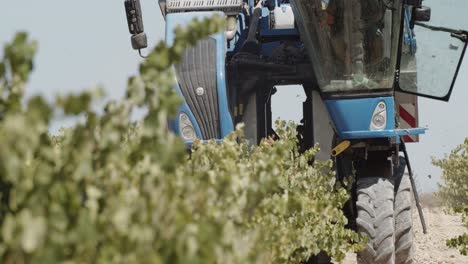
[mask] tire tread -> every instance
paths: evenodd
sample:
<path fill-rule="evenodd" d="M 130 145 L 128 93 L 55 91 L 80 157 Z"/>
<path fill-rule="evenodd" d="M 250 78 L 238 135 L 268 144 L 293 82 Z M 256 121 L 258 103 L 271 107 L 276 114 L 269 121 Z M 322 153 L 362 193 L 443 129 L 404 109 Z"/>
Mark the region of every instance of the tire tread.
<path fill-rule="evenodd" d="M 397 192 L 396 190 L 395 205 L 395 264 L 409 264 L 413 263 L 414 256 L 413 239 L 412 204 L 412 194 L 411 183 L 408 175 L 402 175 L 402 176 Z"/>
<path fill-rule="evenodd" d="M 360 178 L 357 184 L 357 208 L 358 212 L 357 221 L 358 232 L 369 237 L 369 241 L 365 249 L 358 253 L 358 263 L 363 264 L 395 264 L 395 247 L 394 240 L 395 234 L 394 211 L 394 187 L 391 180 L 384 178 L 372 177 L 374 178 Z"/>

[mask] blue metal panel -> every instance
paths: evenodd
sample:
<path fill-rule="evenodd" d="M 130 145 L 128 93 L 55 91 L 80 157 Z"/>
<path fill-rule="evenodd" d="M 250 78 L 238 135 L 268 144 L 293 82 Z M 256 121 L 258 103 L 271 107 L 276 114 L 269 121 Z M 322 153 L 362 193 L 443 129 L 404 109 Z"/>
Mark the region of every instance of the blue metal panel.
<path fill-rule="evenodd" d="M 179 131 L 179 116 L 182 112 L 186 114 L 190 120 L 194 127 L 196 134 L 198 138 L 201 138 L 202 136 L 201 130 L 192 112 L 184 99 L 182 104 L 179 108 L 175 120 L 170 120 L 169 123 L 169 127 L 175 134 L 180 135 L 182 131 Z M 183 98 L 182 92 L 177 82 L 174 86 L 175 89 L 181 98 Z"/>
<path fill-rule="evenodd" d="M 284 36 L 285 38 L 292 37 L 299 37 L 299 32 L 296 28 L 286 29 L 267 29 L 269 28 L 263 29 L 261 27 L 260 32 L 260 36 L 263 37 L 267 37 Z"/>
<path fill-rule="evenodd" d="M 394 102 L 393 97 L 379 97 L 375 98 L 346 99 L 330 100 L 324 100 L 325 103 L 336 128 L 339 133 L 350 131 L 366 131 L 370 130 L 370 125 L 373 113 L 378 103 L 382 101 L 386 103 L 387 115 L 387 123 L 386 130 L 395 129 L 394 116 Z"/>
<path fill-rule="evenodd" d="M 412 129 L 404 129 L 386 130 L 374 131 L 370 130 L 366 131 L 351 131 L 343 132 L 341 137 L 339 138 L 348 139 L 352 139 L 375 138 L 386 138 L 395 137 L 399 138 L 399 136 L 424 134 L 427 129 L 425 128 L 416 128 Z"/>
<path fill-rule="evenodd" d="M 227 94 L 227 88 L 225 70 L 226 39 L 223 32 L 215 35 L 214 37 L 217 41 L 216 40 L 217 46 L 217 85 L 218 97 L 219 113 L 220 123 L 221 137 L 223 138 L 233 131 L 234 129 L 233 121 L 229 109 Z"/>
<path fill-rule="evenodd" d="M 375 138 L 390 137 L 395 137 L 405 135 L 410 135 L 423 134 L 426 130 L 423 128 L 409 129 L 395 129 L 395 114 L 394 97 L 377 97 L 375 98 L 345 99 L 333 100 L 325 100 L 324 102 L 328 110 L 336 131 L 341 139 Z M 370 126 L 375 108 L 379 102 L 385 102 L 386 106 L 386 110 L 387 122 L 386 127 L 382 130 L 371 130 Z"/>
<path fill-rule="evenodd" d="M 272 56 L 274 49 L 278 47 L 281 43 L 279 42 L 272 42 L 270 43 L 263 43 L 261 46 L 260 54 L 263 56 L 268 57 Z"/>
<path fill-rule="evenodd" d="M 225 66 L 226 42 L 224 31 L 210 36 L 216 40 L 217 56 L 216 60 L 217 72 L 217 88 L 221 136 L 224 137 L 234 130 L 232 118 L 229 109 L 228 104 L 226 87 Z M 224 13 L 220 12 L 187 12 L 183 13 L 167 14 L 166 19 L 166 43 L 169 45 L 173 45 L 175 37 L 174 29 L 178 26 L 184 26 L 188 24 L 196 18 L 201 19 L 211 17 L 216 14 L 224 17 Z M 202 138 L 201 130 L 192 112 L 184 99 L 183 103 L 179 109 L 179 113 L 183 112 L 187 114 L 195 129 L 198 137 Z M 178 118 L 174 121 L 170 121 L 170 125 L 178 135 L 180 133 L 178 126 Z M 175 89 L 183 99 L 182 92 L 178 84 L 176 84 Z"/>

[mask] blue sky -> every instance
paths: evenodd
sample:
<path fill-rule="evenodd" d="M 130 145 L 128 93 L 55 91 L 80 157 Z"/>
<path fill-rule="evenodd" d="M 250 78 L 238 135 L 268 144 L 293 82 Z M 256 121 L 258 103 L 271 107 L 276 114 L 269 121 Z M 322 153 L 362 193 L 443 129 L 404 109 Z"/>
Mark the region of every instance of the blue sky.
<path fill-rule="evenodd" d="M 127 78 L 136 73 L 138 64 L 141 60 L 131 48 L 129 35 L 126 22 L 123 1 L 109 0 L 83 0 L 79 1 L 61 0 L 36 1 L 30 0 L 15 0 L 2 2 L 0 24 L 0 45 L 10 40 L 16 31 L 22 30 L 29 32 L 32 38 L 38 40 L 40 47 L 36 61 L 36 68 L 27 87 L 27 95 L 40 93 L 50 98 L 55 95 L 81 90 L 99 85 L 104 85 L 110 98 L 116 99 L 123 96 Z M 467 58 L 463 66 L 450 103 L 437 102 L 432 100 L 420 99 L 420 126 L 427 126 L 429 130 L 426 135 L 422 136 L 420 144 L 412 144 L 409 149 L 414 169 L 419 179 L 419 183 L 423 191 L 435 191 L 440 171 L 430 164 L 430 156 L 441 157 L 463 141 L 468 135 L 468 62 Z M 164 37 L 164 23 L 156 0 L 142 0 L 145 28 L 151 45 Z M 281 91 L 282 104 L 278 108 L 282 117 L 297 120 L 298 116 L 291 105 L 300 103 L 297 90 L 294 92 Z M 464 0 L 446 0 L 450 2 L 457 1 L 463 3 L 466 7 L 456 9 L 448 16 L 456 16 L 458 12 L 468 30 L 467 15 L 462 13 L 468 9 L 468 2 Z M 435 0 L 426 0 L 426 5 Z M 430 173 L 432 179 L 427 178 Z"/>

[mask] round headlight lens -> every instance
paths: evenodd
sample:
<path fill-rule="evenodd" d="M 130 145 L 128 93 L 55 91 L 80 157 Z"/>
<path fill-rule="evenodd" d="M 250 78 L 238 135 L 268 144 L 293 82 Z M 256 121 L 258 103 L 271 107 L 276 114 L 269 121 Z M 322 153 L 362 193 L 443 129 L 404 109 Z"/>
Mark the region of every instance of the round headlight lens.
<path fill-rule="evenodd" d="M 196 139 L 195 132 L 193 128 L 194 127 L 189 126 L 184 126 L 181 132 L 182 136 L 185 140 L 187 140 L 192 141 Z"/>
<path fill-rule="evenodd" d="M 372 121 L 374 126 L 377 127 L 383 127 L 385 124 L 385 118 L 381 115 L 377 115 L 373 117 L 373 121 Z"/>
<path fill-rule="evenodd" d="M 182 112 L 182 113 L 179 114 L 179 131 L 182 138 L 186 141 L 194 141 L 197 137 L 194 127 L 187 114 L 186 114 Z"/>
<path fill-rule="evenodd" d="M 387 124 L 387 115 L 386 106 L 385 102 L 381 101 L 377 105 L 374 110 L 370 126 L 371 131 L 372 130 L 384 130 Z"/>

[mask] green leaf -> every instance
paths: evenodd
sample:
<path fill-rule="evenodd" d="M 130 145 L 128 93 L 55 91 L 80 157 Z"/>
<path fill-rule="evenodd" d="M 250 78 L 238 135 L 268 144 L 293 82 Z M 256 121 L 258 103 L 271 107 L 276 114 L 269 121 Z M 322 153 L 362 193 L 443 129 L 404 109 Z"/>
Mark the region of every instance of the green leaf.
<path fill-rule="evenodd" d="M 347 190 L 337 185 L 331 162 L 312 162 L 319 147 L 299 154 L 295 123 L 277 122 L 279 139 L 265 141 L 253 147 L 244 136 L 241 125 L 222 142 L 195 142 L 191 154 L 187 153 L 184 143 L 167 129 L 167 119 L 175 115 L 181 100 L 173 88 L 174 76 L 170 66 L 178 62 L 184 49 L 224 28 L 224 18 L 216 17 L 193 22 L 185 28 L 177 28 L 174 46 L 159 44 L 141 65 L 139 75 L 129 79 L 125 98 L 107 104 L 103 109 L 92 110 L 99 107 L 100 92 L 91 91 L 59 97 L 52 105 L 39 96 L 25 100 L 22 92 L 32 68 L 36 45 L 22 32 L 6 48 L 5 57 L 0 65 L 13 65 L 11 76 L 5 76 L 5 91 L 0 98 L 0 218 L 0 259 L 16 263 L 266 263 L 299 263 L 323 250 L 339 262 L 347 252 L 358 250 L 365 241 L 361 236 L 345 228 L 347 221 L 341 209 L 349 197 Z M 51 136 L 47 134 L 47 127 L 54 114 L 62 112 L 66 117 L 83 114 L 86 120 Z M 139 121 L 130 119 L 135 109 L 145 109 Z"/>

